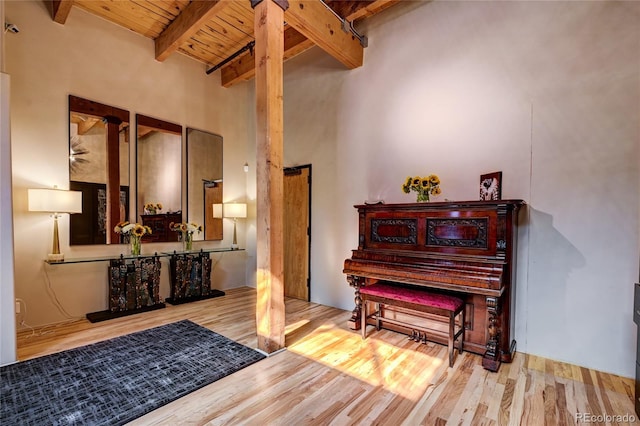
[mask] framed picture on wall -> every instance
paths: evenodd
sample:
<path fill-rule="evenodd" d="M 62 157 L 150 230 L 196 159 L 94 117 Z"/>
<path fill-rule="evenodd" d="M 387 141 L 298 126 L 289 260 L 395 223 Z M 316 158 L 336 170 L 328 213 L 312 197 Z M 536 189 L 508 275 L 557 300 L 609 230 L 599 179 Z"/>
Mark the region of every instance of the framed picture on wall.
<path fill-rule="evenodd" d="M 502 176 L 502 172 L 500 171 L 481 175 L 480 180 L 480 200 L 486 201 L 489 200 L 501 200 Z"/>

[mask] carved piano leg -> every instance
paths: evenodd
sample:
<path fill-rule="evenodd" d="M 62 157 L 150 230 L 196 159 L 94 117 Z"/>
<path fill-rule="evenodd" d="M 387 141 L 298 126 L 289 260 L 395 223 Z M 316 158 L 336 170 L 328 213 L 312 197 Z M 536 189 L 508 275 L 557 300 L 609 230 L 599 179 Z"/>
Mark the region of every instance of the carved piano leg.
<path fill-rule="evenodd" d="M 485 369 L 495 372 L 499 369 L 501 363 L 500 356 L 500 351 L 499 344 L 501 332 L 501 326 L 499 318 L 499 301 L 497 297 L 486 296 L 486 302 L 488 319 L 487 321 L 488 339 L 486 345 L 486 350 L 484 354 L 482 364 Z"/>
<path fill-rule="evenodd" d="M 355 291 L 355 299 L 354 297 L 355 306 L 351 317 L 348 321 L 348 325 L 350 329 L 355 330 L 360 330 L 361 326 L 361 318 L 362 300 L 360 294 L 360 287 L 364 284 L 364 280 L 362 277 L 351 275 L 347 275 L 347 280 L 350 286 L 354 287 Z"/>

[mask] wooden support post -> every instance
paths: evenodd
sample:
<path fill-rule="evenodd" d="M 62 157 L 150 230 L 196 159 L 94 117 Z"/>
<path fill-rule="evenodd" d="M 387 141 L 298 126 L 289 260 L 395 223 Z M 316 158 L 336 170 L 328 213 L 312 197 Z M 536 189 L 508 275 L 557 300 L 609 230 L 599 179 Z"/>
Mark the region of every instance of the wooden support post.
<path fill-rule="evenodd" d="M 254 5 L 255 14 L 256 90 L 257 118 L 257 179 L 259 183 L 257 191 L 257 295 L 256 313 L 258 348 L 268 354 L 283 348 L 285 343 L 284 334 L 285 319 L 283 257 L 284 250 L 283 233 L 283 89 L 284 15 L 282 4 L 272 0 L 266 0 Z"/>
<path fill-rule="evenodd" d="M 118 117 L 108 116 L 104 118 L 107 122 L 106 126 L 107 140 L 107 179 L 106 190 L 107 194 L 106 205 L 107 212 L 106 219 L 106 231 L 107 243 L 119 243 L 119 235 L 114 231 L 114 227 L 122 220 L 120 212 L 120 172 L 119 149 L 119 132 L 121 121 Z"/>

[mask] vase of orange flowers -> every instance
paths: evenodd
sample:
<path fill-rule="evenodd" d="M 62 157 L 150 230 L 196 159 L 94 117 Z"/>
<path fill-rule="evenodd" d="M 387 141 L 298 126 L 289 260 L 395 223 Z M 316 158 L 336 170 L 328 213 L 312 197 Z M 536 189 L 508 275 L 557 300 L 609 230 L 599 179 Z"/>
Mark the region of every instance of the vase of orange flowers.
<path fill-rule="evenodd" d="M 114 227 L 115 232 L 125 236 L 128 236 L 130 245 L 130 254 L 138 257 L 141 253 L 142 236 L 146 234 L 151 234 L 152 232 L 151 228 L 147 226 L 144 226 L 138 223 L 130 223 L 126 221 L 125 222 L 121 222 Z"/>
<path fill-rule="evenodd" d="M 436 196 L 441 194 L 440 183 L 440 178 L 436 175 L 432 174 L 425 177 L 418 176 L 414 177 L 407 177 L 402 186 L 402 191 L 408 195 L 411 191 L 417 192 L 417 202 L 430 202 L 430 195 Z"/>
<path fill-rule="evenodd" d="M 189 223 L 183 222 L 181 223 L 171 223 L 169 228 L 175 231 L 181 233 L 181 239 L 183 243 L 183 251 L 191 251 L 193 247 L 193 236 L 194 232 L 200 233 L 202 230 L 202 226 L 195 223 Z"/>

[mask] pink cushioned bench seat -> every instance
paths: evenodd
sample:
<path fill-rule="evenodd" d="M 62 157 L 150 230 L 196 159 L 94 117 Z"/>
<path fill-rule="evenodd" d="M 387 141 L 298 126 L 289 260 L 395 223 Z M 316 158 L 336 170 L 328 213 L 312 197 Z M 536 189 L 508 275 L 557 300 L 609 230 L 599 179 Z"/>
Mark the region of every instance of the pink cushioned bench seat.
<path fill-rule="evenodd" d="M 414 304 L 423 305 L 455 312 L 461 308 L 464 303 L 462 299 L 452 296 L 429 292 L 422 290 L 408 288 L 383 284 L 375 284 L 368 286 L 360 287 L 360 293 Z"/>
<path fill-rule="evenodd" d="M 462 299 L 454 296 L 432 292 L 425 289 L 413 288 L 377 283 L 360 287 L 359 292 L 362 301 L 361 314 L 361 326 L 362 338 L 366 340 L 366 330 L 367 320 L 370 316 L 375 319 L 376 330 L 380 330 L 381 322 L 398 325 L 411 330 L 410 340 L 427 342 L 427 329 L 421 325 L 396 318 L 391 318 L 383 314 L 384 306 L 394 306 L 427 313 L 446 318 L 449 327 L 446 336 L 448 341 L 449 357 L 449 366 L 452 367 L 454 362 L 454 341 L 459 340 L 458 350 L 462 353 L 464 341 L 465 303 Z M 374 302 L 376 306 L 375 313 L 367 315 L 367 302 Z M 460 320 L 457 333 L 455 317 L 460 316 Z M 429 333 L 438 334 L 435 330 L 430 329 Z"/>

